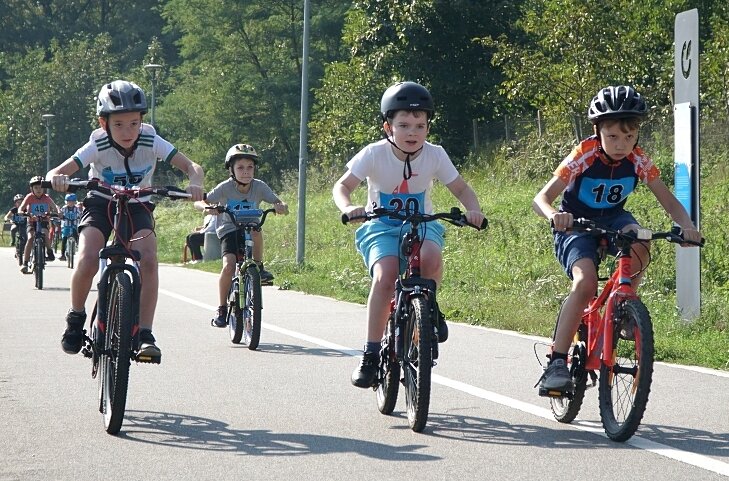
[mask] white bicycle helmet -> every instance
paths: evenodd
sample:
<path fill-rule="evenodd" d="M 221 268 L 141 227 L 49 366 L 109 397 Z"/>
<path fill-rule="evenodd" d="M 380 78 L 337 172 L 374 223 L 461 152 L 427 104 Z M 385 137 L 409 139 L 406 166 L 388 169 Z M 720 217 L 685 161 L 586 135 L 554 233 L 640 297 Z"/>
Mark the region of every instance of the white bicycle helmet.
<path fill-rule="evenodd" d="M 139 86 L 132 82 L 121 80 L 117 80 L 102 86 L 97 97 L 97 116 L 107 116 L 112 113 L 136 112 L 147 113 L 147 105 L 145 93 Z"/>

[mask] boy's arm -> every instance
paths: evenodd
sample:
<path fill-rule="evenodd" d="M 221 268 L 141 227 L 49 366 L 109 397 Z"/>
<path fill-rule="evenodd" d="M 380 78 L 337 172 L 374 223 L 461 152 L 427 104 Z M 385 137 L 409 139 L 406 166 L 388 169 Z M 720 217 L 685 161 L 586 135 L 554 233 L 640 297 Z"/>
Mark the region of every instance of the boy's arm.
<path fill-rule="evenodd" d="M 476 226 L 481 226 L 484 218 L 477 196 L 469 184 L 459 175 L 456 179 L 448 184 L 446 186 L 455 197 L 459 200 L 466 210 L 465 214 L 464 214 L 469 223 Z"/>
<path fill-rule="evenodd" d="M 673 221 L 681 227 L 685 239 L 696 242 L 701 241 L 701 234 L 696 228 L 689 215 L 683 206 L 660 178 L 657 178 L 647 184 L 648 188 L 652 191 L 659 202 L 664 209 L 670 216 Z"/>
<path fill-rule="evenodd" d="M 534 211 L 539 215 L 549 220 L 554 224 L 554 228 L 559 231 L 563 231 L 572 226 L 573 220 L 573 215 L 568 212 L 561 212 L 553 207 L 554 202 L 567 186 L 563 180 L 557 176 L 553 176 L 534 198 L 532 205 Z"/>
<path fill-rule="evenodd" d="M 363 206 L 358 206 L 352 205 L 351 198 L 351 194 L 353 191 L 362 181 L 349 171 L 347 171 L 335 184 L 332 190 L 333 199 L 336 205 L 342 213 L 347 214 L 348 217 L 357 217 L 365 215 L 365 210 Z"/>
<path fill-rule="evenodd" d="M 187 174 L 190 184 L 186 190 L 192 197 L 192 201 L 201 201 L 203 198 L 203 192 L 204 172 L 201 166 L 187 158 L 185 155 L 178 151 L 173 157 L 170 162 L 170 164 Z"/>

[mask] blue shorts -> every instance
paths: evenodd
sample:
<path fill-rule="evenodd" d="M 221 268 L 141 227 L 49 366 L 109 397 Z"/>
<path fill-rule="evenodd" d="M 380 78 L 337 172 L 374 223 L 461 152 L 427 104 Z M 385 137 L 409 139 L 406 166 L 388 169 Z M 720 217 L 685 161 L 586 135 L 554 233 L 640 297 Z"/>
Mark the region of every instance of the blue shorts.
<path fill-rule="evenodd" d="M 406 265 L 406 259 L 400 254 L 400 238 L 409 231 L 410 225 L 391 226 L 379 221 L 368 221 L 358 228 L 355 234 L 355 244 L 362 257 L 371 276 L 374 263 L 386 256 L 397 256 L 400 260 L 400 273 L 404 272 Z M 428 222 L 420 226 L 421 239 L 432 241 L 442 250 L 444 243 L 445 228 L 440 222 Z"/>
<path fill-rule="evenodd" d="M 592 259 L 596 267 L 599 266 L 600 260 L 598 253 L 598 244 L 599 238 L 590 233 L 584 232 L 554 232 L 554 241 L 555 255 L 570 279 L 573 279 L 572 272 L 573 265 L 579 260 L 583 258 L 588 258 Z M 638 223 L 631 213 L 624 211 L 623 213 L 612 216 L 598 217 L 589 219 L 593 221 L 616 230 L 622 229 L 625 226 Z M 608 251 L 614 255 L 617 251 L 615 246 L 611 244 Z"/>

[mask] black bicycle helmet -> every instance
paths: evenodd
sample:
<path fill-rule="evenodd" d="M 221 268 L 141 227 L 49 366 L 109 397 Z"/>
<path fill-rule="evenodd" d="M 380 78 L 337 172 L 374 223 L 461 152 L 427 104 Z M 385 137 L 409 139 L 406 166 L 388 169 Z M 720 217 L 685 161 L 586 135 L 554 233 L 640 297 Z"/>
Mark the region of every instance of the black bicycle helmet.
<path fill-rule="evenodd" d="M 144 115 L 147 111 L 147 106 L 146 97 L 143 90 L 135 83 L 122 80 L 117 80 L 102 86 L 97 97 L 97 116 L 107 116 L 112 113 L 140 112 Z"/>
<path fill-rule="evenodd" d="M 402 110 L 412 111 L 417 110 L 425 111 L 429 120 L 434 116 L 434 103 L 431 95 L 427 89 L 418 83 L 408 81 L 395 84 L 389 87 L 384 93 L 381 100 L 381 107 L 380 111 L 384 122 L 391 116 L 393 111 Z"/>
<path fill-rule="evenodd" d="M 232 160 L 239 157 L 246 158 L 253 160 L 256 166 L 258 162 L 258 155 L 255 149 L 251 145 L 242 143 L 240 144 L 235 144 L 227 151 L 225 159 L 225 168 L 230 169 L 232 164 Z"/>
<path fill-rule="evenodd" d="M 29 181 L 29 186 L 31 187 L 35 185 L 40 185 L 44 179 L 42 176 L 33 176 Z"/>
<path fill-rule="evenodd" d="M 633 117 L 644 117 L 647 113 L 647 106 L 642 96 L 629 86 L 609 86 L 600 90 L 595 97 L 591 100 L 587 115 L 589 120 L 594 124 L 602 120 Z"/>

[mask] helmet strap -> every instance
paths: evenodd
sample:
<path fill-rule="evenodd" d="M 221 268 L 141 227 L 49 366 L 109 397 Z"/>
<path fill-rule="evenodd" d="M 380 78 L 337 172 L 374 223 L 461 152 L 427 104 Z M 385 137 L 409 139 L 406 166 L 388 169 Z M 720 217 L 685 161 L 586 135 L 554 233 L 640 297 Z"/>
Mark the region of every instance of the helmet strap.
<path fill-rule="evenodd" d="M 411 156 L 417 154 L 423 149 L 423 145 L 415 151 L 411 152 L 406 151 L 397 146 L 395 142 L 391 140 L 391 136 L 387 135 L 386 138 L 389 143 L 398 150 L 406 155 L 403 168 L 403 179 L 408 180 L 412 177 Z"/>
<path fill-rule="evenodd" d="M 230 178 L 234 180 L 236 183 L 237 184 L 246 187 L 250 185 L 250 181 L 249 183 L 244 183 L 239 181 L 235 176 L 231 168 L 230 174 Z"/>

